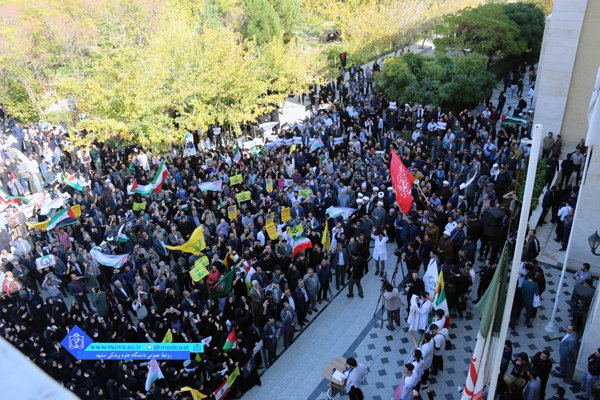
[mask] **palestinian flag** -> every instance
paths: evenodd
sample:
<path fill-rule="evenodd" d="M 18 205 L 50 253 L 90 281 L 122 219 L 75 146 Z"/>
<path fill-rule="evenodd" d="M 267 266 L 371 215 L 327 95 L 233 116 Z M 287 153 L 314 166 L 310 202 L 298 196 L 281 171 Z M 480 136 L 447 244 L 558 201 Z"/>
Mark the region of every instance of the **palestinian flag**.
<path fill-rule="evenodd" d="M 122 224 L 119 228 L 116 237 L 117 242 L 122 243 L 127 242 L 129 239 L 127 235 L 123 232 L 125 225 L 126 224 Z"/>
<path fill-rule="evenodd" d="M 165 162 L 161 162 L 159 168 L 156 173 L 151 183 L 152 187 L 152 193 L 156 193 L 160 191 L 165 178 L 169 175 L 169 173 L 164 163 Z"/>
<path fill-rule="evenodd" d="M 232 349 L 237 348 L 237 336 L 235 330 L 235 328 L 232 328 L 232 329 L 229 333 L 225 343 L 223 347 L 223 351 L 228 351 Z"/>
<path fill-rule="evenodd" d="M 237 164 L 241 164 L 242 162 L 242 154 L 241 152 L 238 144 L 236 144 L 232 161 Z"/>
<path fill-rule="evenodd" d="M 319 137 L 312 141 L 309 151 L 311 153 L 315 151 L 320 148 L 324 147 L 324 144 L 320 136 Z"/>
<path fill-rule="evenodd" d="M 65 184 L 71 187 L 76 190 L 81 191 L 83 191 L 84 183 L 81 179 L 77 178 L 76 174 L 72 174 L 68 175 L 62 172 L 61 177 L 61 181 Z"/>
<path fill-rule="evenodd" d="M 508 116 L 503 120 L 502 125 L 523 125 L 527 124 L 528 120 L 525 118 L 510 116 Z"/>
<path fill-rule="evenodd" d="M 440 271 L 438 277 L 433 305 L 435 310 L 440 309 L 444 310 L 445 314 L 445 323 L 444 328 L 450 328 L 450 314 L 445 292 L 445 284 L 443 275 L 443 271 Z"/>
<path fill-rule="evenodd" d="M 137 181 L 138 180 L 134 180 L 133 184 L 127 187 L 127 193 L 130 194 L 137 194 L 148 195 L 152 193 L 152 186 L 151 184 L 143 185 L 139 185 Z"/>
<path fill-rule="evenodd" d="M 129 253 L 125 254 L 115 255 L 107 254 L 102 252 L 100 247 L 94 247 L 90 252 L 93 258 L 98 264 L 109 267 L 115 268 L 119 268 L 125 264 L 130 254 Z"/>
<path fill-rule="evenodd" d="M 71 225 L 77 222 L 78 219 L 81 215 L 81 205 L 75 205 L 71 207 L 67 208 L 60 211 L 49 220 L 45 230 L 49 231 L 53 229 Z"/>
<path fill-rule="evenodd" d="M 293 249 L 292 260 L 294 259 L 297 254 L 305 250 L 312 248 L 312 243 L 308 238 L 304 237 L 299 237 L 295 239 L 294 240 L 294 245 Z"/>
<path fill-rule="evenodd" d="M 27 204 L 30 203 L 28 199 L 22 196 L 12 196 L 8 194 L 5 190 L 0 188 L 0 203 L 11 204 L 16 204 L 20 202 Z"/>
<path fill-rule="evenodd" d="M 198 188 L 202 191 L 221 191 L 222 187 L 222 180 L 217 180 L 215 181 L 204 182 L 199 184 L 198 183 Z"/>

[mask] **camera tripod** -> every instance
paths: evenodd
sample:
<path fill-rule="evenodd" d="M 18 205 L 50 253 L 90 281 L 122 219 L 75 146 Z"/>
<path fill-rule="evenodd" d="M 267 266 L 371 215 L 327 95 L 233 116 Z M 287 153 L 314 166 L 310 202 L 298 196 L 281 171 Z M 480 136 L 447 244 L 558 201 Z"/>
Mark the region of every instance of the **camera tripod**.
<path fill-rule="evenodd" d="M 381 275 L 381 283 L 380 294 L 375 310 L 373 317 L 382 323 L 380 327 L 382 330 L 386 317 L 384 312 L 385 308 L 383 302 L 383 295 L 385 290 L 384 286 L 385 282 L 388 282 L 387 273 L 384 271 Z M 406 282 L 406 277 L 404 272 L 402 255 L 395 252 L 397 259 L 396 264 L 395 264 L 390 282 L 392 286 L 396 287 L 395 281 L 399 267 L 402 272 L 402 276 L 403 278 L 402 282 Z"/>

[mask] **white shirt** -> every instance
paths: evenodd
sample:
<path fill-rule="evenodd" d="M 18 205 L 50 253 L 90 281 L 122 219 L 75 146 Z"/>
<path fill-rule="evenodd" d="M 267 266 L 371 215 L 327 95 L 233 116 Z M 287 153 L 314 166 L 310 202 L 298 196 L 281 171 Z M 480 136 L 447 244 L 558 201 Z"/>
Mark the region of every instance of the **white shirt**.
<path fill-rule="evenodd" d="M 564 221 L 567 215 L 568 217 L 569 211 L 573 208 L 568 205 L 566 205 L 559 209 L 557 215 L 560 219 L 560 220 L 564 222 Z"/>
<path fill-rule="evenodd" d="M 362 382 L 366 377 L 368 373 L 368 368 L 362 364 L 358 364 L 357 367 L 352 369 L 349 373 L 348 377 L 346 381 L 346 391 L 348 394 L 352 387 L 359 387 Z"/>
<path fill-rule="evenodd" d="M 387 261 L 387 251 L 386 244 L 388 240 L 388 236 L 383 236 L 381 240 L 379 237 L 373 234 L 371 236 L 375 243 L 373 250 L 372 258 L 376 261 Z"/>

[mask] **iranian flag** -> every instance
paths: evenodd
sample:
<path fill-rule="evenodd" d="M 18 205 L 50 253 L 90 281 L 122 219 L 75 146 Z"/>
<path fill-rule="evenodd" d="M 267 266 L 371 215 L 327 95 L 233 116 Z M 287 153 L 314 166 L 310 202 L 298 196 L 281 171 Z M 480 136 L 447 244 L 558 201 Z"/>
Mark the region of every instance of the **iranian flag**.
<path fill-rule="evenodd" d="M 159 168 L 156 173 L 151 183 L 152 187 L 152 193 L 156 193 L 160 191 L 163 183 L 166 178 L 169 174 L 169 173 L 164 163 L 165 162 L 161 162 Z"/>
<path fill-rule="evenodd" d="M 8 194 L 5 190 L 0 188 L 0 201 L 1 203 L 10 204 L 15 204 L 21 202 L 25 203 L 25 204 L 29 203 L 29 200 L 22 196 L 12 196 Z"/>
<path fill-rule="evenodd" d="M 295 239 L 294 240 L 294 245 L 293 249 L 292 260 L 294 259 L 297 254 L 305 250 L 312 248 L 312 243 L 308 238 L 304 237 L 299 237 Z"/>
<path fill-rule="evenodd" d="M 390 171 L 392 183 L 395 193 L 395 198 L 397 203 L 404 214 L 408 214 L 412 207 L 413 200 L 412 195 L 412 185 L 415 179 L 402 162 L 394 150 L 392 148 L 391 152 L 392 154 L 390 166 Z"/>
<path fill-rule="evenodd" d="M 438 277 L 435 294 L 434 301 L 434 310 L 440 309 L 444 310 L 446 319 L 445 318 L 445 323 L 444 328 L 450 328 L 450 318 L 448 305 L 445 292 L 445 284 L 443 275 L 443 271 L 440 271 Z M 443 327 L 439 327 L 440 329 Z"/>
<path fill-rule="evenodd" d="M 63 209 L 51 218 L 46 226 L 46 231 L 49 231 L 53 229 L 70 225 L 76 223 L 78 218 L 81 216 L 81 205 L 76 205 L 71 207 Z"/>
<path fill-rule="evenodd" d="M 64 173 L 61 174 L 61 179 L 63 183 L 71 187 L 76 190 L 81 191 L 83 191 L 84 184 L 83 180 L 79 179 L 75 174 L 70 174 L 68 175 Z"/>
<path fill-rule="evenodd" d="M 237 348 L 237 336 L 235 330 L 235 328 L 232 328 L 232 329 L 229 333 L 225 343 L 223 347 L 223 351 L 229 351 L 229 350 Z"/>
<path fill-rule="evenodd" d="M 492 365 L 500 360 L 493 360 L 495 351 L 501 344 L 498 339 L 500 331 L 506 298 L 507 285 L 508 257 L 507 245 L 505 246 L 501 255 L 498 266 L 488 288 L 476 306 L 477 311 L 481 314 L 481 320 L 476 342 L 461 400 L 481 400 L 484 386 L 490 382 Z"/>
<path fill-rule="evenodd" d="M 242 160 L 242 154 L 241 152 L 238 144 L 236 144 L 232 161 L 237 164 L 241 164 Z"/>

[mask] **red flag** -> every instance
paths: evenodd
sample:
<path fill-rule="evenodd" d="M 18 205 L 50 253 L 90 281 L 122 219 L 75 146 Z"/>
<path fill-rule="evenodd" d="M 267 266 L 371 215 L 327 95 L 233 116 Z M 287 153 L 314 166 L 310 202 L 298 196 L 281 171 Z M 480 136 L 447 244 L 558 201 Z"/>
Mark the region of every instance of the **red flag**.
<path fill-rule="evenodd" d="M 392 148 L 392 157 L 390 167 L 391 177 L 397 203 L 404 214 L 408 214 L 412 206 L 413 200 L 411 191 L 412 185 L 415 179 L 399 158 L 395 151 Z"/>

